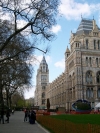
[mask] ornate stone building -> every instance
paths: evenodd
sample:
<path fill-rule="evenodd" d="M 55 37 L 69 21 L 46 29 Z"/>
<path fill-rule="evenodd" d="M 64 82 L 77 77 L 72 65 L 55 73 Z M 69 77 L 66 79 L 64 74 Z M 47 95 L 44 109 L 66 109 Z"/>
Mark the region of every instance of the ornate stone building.
<path fill-rule="evenodd" d="M 46 108 L 46 88 L 49 82 L 49 71 L 48 66 L 46 62 L 44 55 L 43 58 L 41 62 L 38 70 L 37 71 L 36 82 L 36 86 L 35 95 L 34 104 L 35 106 L 39 106 L 40 109 L 42 109 Z"/>
<path fill-rule="evenodd" d="M 67 85 L 66 80 L 65 73 L 63 73 L 58 77 L 51 83 L 49 83 L 48 87 L 47 85 L 46 97 L 50 99 L 50 108 L 55 109 L 58 107 L 66 107 L 66 102 L 67 98 L 66 95 L 67 97 L 66 89 Z"/>
<path fill-rule="evenodd" d="M 72 33 L 71 31 L 70 41 L 69 39 L 70 46 L 70 50 L 67 46 L 67 48 L 65 52 L 65 71 L 60 76 L 47 86 L 46 93 L 46 98 L 49 98 L 50 100 L 51 108 L 61 107 L 65 107 L 67 110 L 71 109 L 71 107 L 72 103 L 79 99 L 84 99 L 88 100 L 91 104 L 92 108 L 93 107 L 99 102 L 100 102 L 100 30 L 96 24 L 96 21 L 94 20 L 82 19 L 76 33 Z"/>

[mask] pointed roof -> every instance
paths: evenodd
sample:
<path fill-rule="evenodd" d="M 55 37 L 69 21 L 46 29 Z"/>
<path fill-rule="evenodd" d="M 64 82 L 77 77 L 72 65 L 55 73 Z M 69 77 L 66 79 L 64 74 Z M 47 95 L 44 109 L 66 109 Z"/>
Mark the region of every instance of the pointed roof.
<path fill-rule="evenodd" d="M 76 34 L 81 34 L 86 33 L 84 34 L 89 34 L 89 32 L 91 32 L 94 28 L 94 23 L 95 25 L 97 24 L 93 22 L 95 21 L 91 19 L 92 20 L 88 19 L 82 19 L 80 24 L 76 32 Z M 100 29 L 98 27 L 97 25 L 97 27 L 100 32 Z"/>
<path fill-rule="evenodd" d="M 70 51 L 67 45 L 66 53 L 70 53 Z"/>
<path fill-rule="evenodd" d="M 43 56 L 43 58 L 40 64 L 46 64 L 45 56 Z"/>

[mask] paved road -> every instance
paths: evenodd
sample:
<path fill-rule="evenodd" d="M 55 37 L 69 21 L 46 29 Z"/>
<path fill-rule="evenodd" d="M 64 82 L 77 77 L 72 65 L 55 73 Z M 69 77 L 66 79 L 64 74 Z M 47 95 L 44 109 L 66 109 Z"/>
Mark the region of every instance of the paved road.
<path fill-rule="evenodd" d="M 33 124 L 29 124 L 28 122 L 24 122 L 24 112 L 20 111 L 19 112 L 15 112 L 13 116 L 12 114 L 10 117 L 10 122 L 9 123 L 1 124 L 0 125 L 0 133 L 50 133 L 48 131 L 43 128 L 37 123 Z"/>

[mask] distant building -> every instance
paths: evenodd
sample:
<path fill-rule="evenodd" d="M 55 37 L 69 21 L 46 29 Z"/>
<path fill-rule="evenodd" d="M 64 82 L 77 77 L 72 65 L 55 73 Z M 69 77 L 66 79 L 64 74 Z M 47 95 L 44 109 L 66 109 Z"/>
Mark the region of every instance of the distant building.
<path fill-rule="evenodd" d="M 93 20 L 86 19 L 82 19 L 76 33 L 71 32 L 70 41 L 69 39 L 70 47 L 69 49 L 68 46 L 65 52 L 65 68 L 64 72 L 51 83 L 48 84 L 49 80 L 49 74 L 45 80 L 47 83 L 46 89 L 45 96 L 50 99 L 50 107 L 56 109 L 54 108 L 61 107 L 65 107 L 67 110 L 72 109 L 72 103 L 79 99 L 84 99 L 88 100 L 91 104 L 92 108 L 93 107 L 99 102 L 100 102 L 100 30 L 98 26 L 97 27 L 96 22 L 93 18 Z M 37 80 L 38 81 L 35 96 L 39 97 L 37 98 L 37 102 L 40 106 L 41 105 L 42 95 L 43 94 L 41 78 L 42 74 L 41 71 L 42 73 L 41 63 L 38 71 Z M 40 74 L 41 76 L 38 75 Z"/>
<path fill-rule="evenodd" d="M 41 62 L 38 71 L 37 69 L 36 83 L 35 98 L 35 106 L 39 106 L 40 109 L 42 109 L 46 108 L 46 89 L 49 82 L 49 71 L 48 66 L 46 62 L 44 55 L 43 58 Z"/>

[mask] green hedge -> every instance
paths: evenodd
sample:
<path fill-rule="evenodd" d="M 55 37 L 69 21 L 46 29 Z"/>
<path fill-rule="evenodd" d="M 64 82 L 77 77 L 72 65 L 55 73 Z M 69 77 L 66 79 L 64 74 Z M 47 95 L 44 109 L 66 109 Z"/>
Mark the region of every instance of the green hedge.
<path fill-rule="evenodd" d="M 78 104 L 77 102 L 75 106 L 77 106 L 77 109 L 84 110 L 90 110 L 91 108 L 90 104 L 86 103 L 78 102 Z"/>

